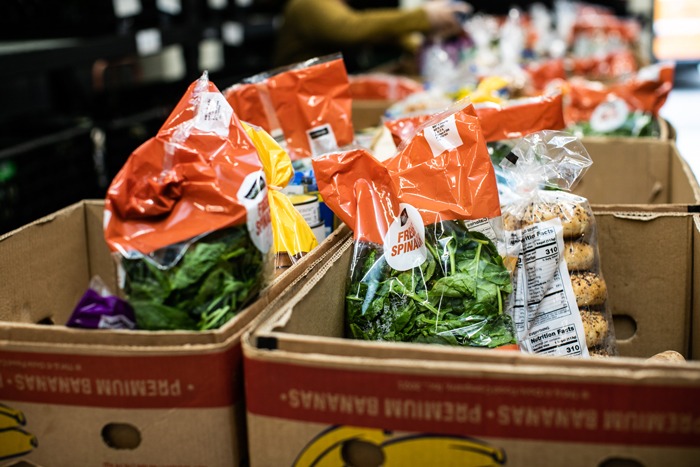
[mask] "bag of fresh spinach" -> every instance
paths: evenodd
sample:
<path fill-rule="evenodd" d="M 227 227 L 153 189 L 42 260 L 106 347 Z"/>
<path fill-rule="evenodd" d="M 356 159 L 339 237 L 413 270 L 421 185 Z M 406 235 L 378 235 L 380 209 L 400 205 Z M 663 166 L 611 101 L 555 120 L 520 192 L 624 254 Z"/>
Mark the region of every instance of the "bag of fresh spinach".
<path fill-rule="evenodd" d="M 403 142 L 395 156 L 379 161 L 365 149 L 358 148 L 324 155 L 312 161 L 322 198 L 336 215 L 354 231 L 354 251 L 346 289 L 346 328 L 348 337 L 371 340 L 430 343 L 492 348 L 516 344 L 512 321 L 507 311 L 511 289 L 511 276 L 498 246 L 503 244 L 499 199 L 494 173 L 477 116 L 471 103 L 461 102 L 446 111 L 435 116 L 418 128 L 414 136 Z"/>
<path fill-rule="evenodd" d="M 192 84 L 157 134 L 135 150 L 110 185 L 105 202 L 105 239 L 117 259 L 120 270 L 120 289 L 134 309 L 137 329 L 156 330 L 208 330 L 222 326 L 251 301 L 273 276 L 271 248 L 273 241 L 266 178 L 254 144 L 230 106 L 206 74 Z"/>

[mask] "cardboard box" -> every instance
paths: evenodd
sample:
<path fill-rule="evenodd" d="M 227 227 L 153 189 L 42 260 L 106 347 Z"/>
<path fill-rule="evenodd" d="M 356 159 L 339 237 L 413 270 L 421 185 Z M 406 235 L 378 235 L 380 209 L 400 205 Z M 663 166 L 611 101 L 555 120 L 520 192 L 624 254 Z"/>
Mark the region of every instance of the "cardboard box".
<path fill-rule="evenodd" d="M 583 144 L 594 162 L 574 189 L 575 193 L 588 198 L 591 204 L 694 204 L 700 201 L 700 190 L 695 176 L 686 161 L 681 157 L 674 142 L 667 140 L 616 138 L 583 138 Z"/>
<path fill-rule="evenodd" d="M 79 330 L 57 325 L 66 322 L 93 275 L 98 274 L 115 290 L 115 268 L 104 240 L 102 226 L 103 202 L 83 201 L 0 237 L 0 257 L 4 263 L 0 271 L 0 465 L 13 465 L 20 460 L 32 465 L 53 466 L 209 466 L 214 467 L 239 465 L 246 457 L 240 337 L 261 310 L 298 287 L 349 232 L 341 229 L 275 280 L 257 300 L 219 330 L 203 332 Z"/>
<path fill-rule="evenodd" d="M 275 465 L 347 465 L 359 457 L 375 465 L 525 465 L 607 466 L 618 465 L 695 466 L 700 456 L 700 362 L 654 364 L 632 356 L 648 357 L 660 350 L 675 349 L 688 355 L 692 270 L 700 252 L 692 249 L 698 234 L 698 215 L 663 211 L 659 212 L 597 212 L 602 266 L 609 287 L 611 308 L 634 319 L 636 330 L 631 336 L 622 335 L 619 344 L 623 357 L 604 359 L 573 359 L 533 356 L 511 351 L 495 351 L 414 344 L 367 342 L 343 338 L 344 283 L 353 251 L 350 240 L 338 248 L 331 259 L 280 308 L 264 312 L 262 324 L 243 338 L 248 431 L 252 467 Z M 275 439 L 275 449 L 269 449 L 270 439 Z"/>

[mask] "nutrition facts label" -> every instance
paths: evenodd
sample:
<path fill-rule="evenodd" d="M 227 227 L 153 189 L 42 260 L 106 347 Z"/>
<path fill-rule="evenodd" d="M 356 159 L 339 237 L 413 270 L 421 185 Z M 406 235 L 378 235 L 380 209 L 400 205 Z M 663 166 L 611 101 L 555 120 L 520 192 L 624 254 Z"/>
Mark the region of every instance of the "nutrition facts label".
<path fill-rule="evenodd" d="M 563 253 L 564 249 L 561 223 L 558 218 L 546 222 L 535 224 L 519 231 L 508 232 L 508 244 L 509 252 L 518 257 L 514 278 L 513 304 L 512 311 L 520 345 L 526 352 L 550 355 L 588 357 L 584 331 Z"/>

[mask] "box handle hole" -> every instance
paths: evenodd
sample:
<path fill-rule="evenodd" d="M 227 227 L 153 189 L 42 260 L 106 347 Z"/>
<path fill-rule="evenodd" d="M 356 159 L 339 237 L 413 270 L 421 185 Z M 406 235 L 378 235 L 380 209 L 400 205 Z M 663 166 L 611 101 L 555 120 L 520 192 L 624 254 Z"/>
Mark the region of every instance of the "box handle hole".
<path fill-rule="evenodd" d="M 622 314 L 623 315 L 619 315 L 615 314 L 617 315 L 613 315 L 613 323 L 615 334 L 616 340 L 625 340 L 630 339 L 636 334 L 637 328 L 637 324 L 635 320 L 631 316 Z"/>
<path fill-rule="evenodd" d="M 46 317 L 38 321 L 37 324 L 42 325 L 55 325 L 55 323 L 51 316 L 47 317 Z"/>
<path fill-rule="evenodd" d="M 106 445 L 114 449 L 135 449 L 141 444 L 141 433 L 135 426 L 125 423 L 109 423 L 103 427 L 101 434 Z"/>
<path fill-rule="evenodd" d="M 385 463 L 385 456 L 381 447 L 373 443 L 358 439 L 351 439 L 343 443 L 341 450 L 341 456 L 346 466 L 357 467 L 379 467 Z"/>
<path fill-rule="evenodd" d="M 598 467 L 644 467 L 644 465 L 638 461 L 633 459 L 625 458 L 609 458 L 600 463 Z"/>

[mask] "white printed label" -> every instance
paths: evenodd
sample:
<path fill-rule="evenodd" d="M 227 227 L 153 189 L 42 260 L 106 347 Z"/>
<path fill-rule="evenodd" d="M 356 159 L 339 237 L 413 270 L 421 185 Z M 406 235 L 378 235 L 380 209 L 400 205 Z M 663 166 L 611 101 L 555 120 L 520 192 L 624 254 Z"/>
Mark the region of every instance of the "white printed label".
<path fill-rule="evenodd" d="M 661 68 L 665 65 L 660 63 L 658 64 L 651 65 L 641 68 L 637 73 L 637 81 L 660 81 Z"/>
<path fill-rule="evenodd" d="M 233 22 L 229 21 L 222 24 L 222 29 L 221 33 L 223 42 L 227 45 L 234 46 L 238 46 L 242 44 L 244 39 L 244 30 L 242 24 L 237 22 Z"/>
<path fill-rule="evenodd" d="M 482 219 L 469 220 L 465 220 L 464 222 L 468 230 L 480 233 L 486 236 L 490 240 L 496 244 L 502 243 L 502 239 L 499 240 L 495 231 L 488 218 L 480 218 Z"/>
<path fill-rule="evenodd" d="M 261 252 L 265 253 L 269 251 L 272 246 L 273 240 L 270 211 L 268 196 L 268 192 L 263 171 L 259 171 L 248 174 L 241 185 L 237 194 L 239 202 L 246 208 L 247 214 L 247 227 L 252 240 L 255 245 Z"/>
<path fill-rule="evenodd" d="M 508 232 L 508 246 L 519 256 L 514 276 L 513 304 L 512 313 L 521 349 L 525 352 L 548 355 L 589 357 L 583 326 L 564 257 L 563 228 L 559 218 L 544 222 L 538 223 L 521 230 Z"/>
<path fill-rule="evenodd" d="M 338 149 L 338 144 L 330 124 L 324 124 L 306 131 L 308 141 L 312 157 L 321 155 Z"/>
<path fill-rule="evenodd" d="M 156 4 L 158 9 L 163 12 L 168 14 L 175 15 L 179 14 L 182 11 L 181 2 L 180 0 L 157 0 Z"/>
<path fill-rule="evenodd" d="M 113 0 L 113 7 L 115 16 L 119 18 L 134 16 L 140 13 L 142 9 L 140 0 Z"/>
<path fill-rule="evenodd" d="M 606 101 L 598 105 L 591 114 L 590 121 L 591 128 L 595 131 L 604 133 L 613 131 L 623 126 L 629 114 L 629 109 L 624 100 L 618 98 Z"/>
<path fill-rule="evenodd" d="M 102 315 L 98 323 L 98 329 L 135 329 L 136 327 L 135 323 L 126 317 L 122 315 L 117 315 L 113 316 L 107 315 Z"/>
<path fill-rule="evenodd" d="M 135 36 L 137 52 L 141 56 L 151 55 L 160 51 L 162 47 L 161 32 L 155 28 L 145 29 L 137 32 Z"/>
<path fill-rule="evenodd" d="M 443 152 L 454 149 L 462 145 L 463 143 L 456 126 L 455 116 L 451 115 L 440 122 L 425 128 L 424 133 L 425 137 L 428 142 L 434 157 L 436 157 Z"/>
<path fill-rule="evenodd" d="M 194 122 L 195 128 L 205 132 L 213 132 L 223 137 L 228 137 L 233 113 L 233 109 L 222 94 L 218 92 L 206 92 L 201 95 Z"/>
<path fill-rule="evenodd" d="M 425 245 L 425 229 L 420 214 L 417 209 L 407 204 L 401 203 L 399 206 L 399 216 L 392 222 L 384 239 L 384 256 L 389 266 L 398 271 L 405 271 L 421 265 L 427 258 L 427 249 Z"/>

